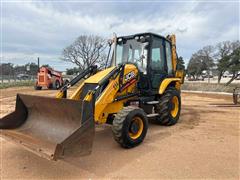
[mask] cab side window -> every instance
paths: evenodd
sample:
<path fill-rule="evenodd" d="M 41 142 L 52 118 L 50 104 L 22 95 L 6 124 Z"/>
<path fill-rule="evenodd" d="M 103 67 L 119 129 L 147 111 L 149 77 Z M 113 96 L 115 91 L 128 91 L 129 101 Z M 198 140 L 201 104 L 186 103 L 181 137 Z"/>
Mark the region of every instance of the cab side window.
<path fill-rule="evenodd" d="M 151 51 L 152 49 L 151 56 L 151 69 L 153 70 L 160 71 L 164 71 L 164 58 L 163 47 L 162 40 L 160 39 L 154 39 L 153 42 L 152 47 Z"/>
<path fill-rule="evenodd" d="M 123 47 L 121 45 L 117 45 L 116 56 L 116 65 L 123 63 L 122 62 L 123 51 Z"/>
<path fill-rule="evenodd" d="M 173 74 L 172 59 L 172 55 L 171 46 L 169 42 L 165 41 L 166 51 L 167 66 L 168 68 L 168 74 L 171 75 Z"/>
<path fill-rule="evenodd" d="M 164 41 L 162 38 L 158 38 L 154 37 L 153 40 L 151 48 L 151 75 L 150 73 L 151 79 L 151 87 L 154 89 L 158 89 L 161 82 L 167 75 L 167 71 L 165 51 Z"/>

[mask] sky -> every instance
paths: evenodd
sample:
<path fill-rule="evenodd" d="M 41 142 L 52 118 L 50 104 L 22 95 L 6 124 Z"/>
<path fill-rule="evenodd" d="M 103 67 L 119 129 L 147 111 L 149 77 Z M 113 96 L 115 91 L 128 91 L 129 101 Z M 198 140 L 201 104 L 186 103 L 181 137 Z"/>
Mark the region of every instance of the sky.
<path fill-rule="evenodd" d="M 49 64 L 57 70 L 63 70 L 74 66 L 71 62 L 61 62 L 62 50 L 69 45 L 80 35 L 88 35 L 93 34 L 102 36 L 107 38 L 111 38 L 114 32 L 119 36 L 143 32 L 153 32 L 165 36 L 169 34 L 176 34 L 178 55 L 183 57 L 187 64 L 192 54 L 204 46 L 209 45 L 214 45 L 219 42 L 228 40 L 232 41 L 239 40 L 239 30 L 240 2 L 238 1 L 185 1 L 177 0 L 163 1 L 114 1 L 64 1 L 21 1 L 1 0 L 1 54 L 0 58 L 2 63 L 9 62 L 22 65 L 28 62 L 37 62 L 37 57 L 40 57 L 40 64 Z"/>

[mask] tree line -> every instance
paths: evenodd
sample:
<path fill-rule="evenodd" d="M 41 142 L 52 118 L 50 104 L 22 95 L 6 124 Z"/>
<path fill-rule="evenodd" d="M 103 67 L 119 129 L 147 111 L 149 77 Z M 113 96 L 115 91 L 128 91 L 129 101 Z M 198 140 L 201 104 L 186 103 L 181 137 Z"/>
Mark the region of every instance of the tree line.
<path fill-rule="evenodd" d="M 186 70 L 186 74 L 196 79 L 205 71 L 206 71 L 209 81 L 210 72 L 214 70 L 217 71 L 218 83 L 220 83 L 221 79 L 226 71 L 232 74 L 231 79 L 227 82 L 227 86 L 235 79 L 240 76 L 240 62 L 239 58 L 240 48 L 240 41 L 224 41 L 212 46 L 208 45 L 203 47 L 203 48 L 192 54 L 191 58 L 189 62 Z M 102 66 L 104 66 L 107 58 L 106 54 L 107 40 L 102 37 L 93 35 L 81 35 L 71 44 L 63 50 L 62 55 L 62 60 L 76 64 L 78 66 L 77 68 L 67 69 L 67 74 L 75 74 L 89 66 L 95 64 Z M 177 69 L 185 69 L 184 61 L 181 55 L 178 59 Z"/>
<path fill-rule="evenodd" d="M 207 73 L 208 78 L 210 74 L 210 71 L 215 70 L 216 70 L 218 78 L 218 83 L 220 83 L 223 76 L 225 72 L 229 72 L 232 76 L 230 80 L 225 85 L 229 85 L 232 81 L 240 76 L 240 42 L 238 41 L 223 41 L 213 46 L 207 45 L 209 46 L 204 46 L 203 48 L 192 54 L 186 70 L 188 75 L 194 77 L 192 78 L 196 78 L 201 75 L 202 75 L 203 70 L 204 71 L 208 72 Z"/>
<path fill-rule="evenodd" d="M 221 79 L 226 71 L 232 74 L 231 79 L 227 82 L 227 86 L 235 79 L 240 76 L 240 41 L 225 41 L 219 43 L 214 46 L 205 46 L 196 52 L 192 54 L 192 55 L 186 69 L 185 68 L 184 59 L 180 56 L 178 59 L 177 69 L 181 69 L 185 70 L 187 75 L 191 76 L 195 79 L 202 75 L 203 71 L 206 71 L 209 78 L 209 76 L 211 71 L 216 69 L 218 77 L 218 83 L 220 83 Z M 94 35 L 81 35 L 71 44 L 62 50 L 62 55 L 61 60 L 68 62 L 74 63 L 77 67 L 67 69 L 66 72 L 69 75 L 77 74 L 88 67 L 92 65 L 97 64 L 100 68 L 106 66 L 108 41 L 104 38 L 100 36 Z M 10 63 L 2 63 L 0 66 L 0 75 L 15 75 L 20 73 L 32 75 L 36 75 L 38 70 L 38 66 L 34 63 L 30 63 L 20 66 L 14 66 Z M 31 67 L 29 69 L 27 72 L 27 67 Z"/>
<path fill-rule="evenodd" d="M 38 65 L 36 63 L 30 62 L 32 63 L 28 63 L 24 65 L 18 65 L 14 66 L 14 64 L 10 63 L 1 63 L 0 66 L 0 76 L 15 76 L 19 74 L 25 74 L 30 75 L 32 76 L 37 75 L 38 69 Z M 41 66 L 47 67 L 51 67 L 47 64 L 43 65 Z"/>

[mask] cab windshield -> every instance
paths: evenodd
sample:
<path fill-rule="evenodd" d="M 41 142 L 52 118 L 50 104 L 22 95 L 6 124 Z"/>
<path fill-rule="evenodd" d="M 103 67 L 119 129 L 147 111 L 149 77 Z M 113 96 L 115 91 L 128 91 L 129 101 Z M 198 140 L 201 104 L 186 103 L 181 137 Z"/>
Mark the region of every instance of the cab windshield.
<path fill-rule="evenodd" d="M 147 56 L 148 52 L 147 47 L 149 43 L 147 42 L 143 42 L 139 40 L 135 39 L 130 39 L 124 40 L 126 39 L 119 38 L 117 42 L 116 53 L 116 64 L 126 63 L 128 62 L 136 64 L 140 70 L 141 71 L 145 73 L 146 73 L 147 65 Z"/>

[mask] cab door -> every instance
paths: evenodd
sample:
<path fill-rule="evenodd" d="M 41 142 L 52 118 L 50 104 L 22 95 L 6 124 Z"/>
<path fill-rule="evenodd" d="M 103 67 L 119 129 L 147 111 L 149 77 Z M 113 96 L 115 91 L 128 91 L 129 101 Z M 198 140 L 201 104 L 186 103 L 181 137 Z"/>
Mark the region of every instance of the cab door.
<path fill-rule="evenodd" d="M 174 75 L 173 67 L 172 56 L 172 48 L 170 42 L 169 42 L 165 40 L 165 49 L 166 57 L 167 71 L 168 77 L 173 77 Z"/>
<path fill-rule="evenodd" d="M 153 37 L 153 38 L 150 49 L 150 64 L 149 71 L 151 82 L 151 88 L 154 89 L 158 89 L 163 79 L 164 80 L 168 75 L 168 70 L 167 66 L 165 45 L 165 41 L 163 38 Z"/>

